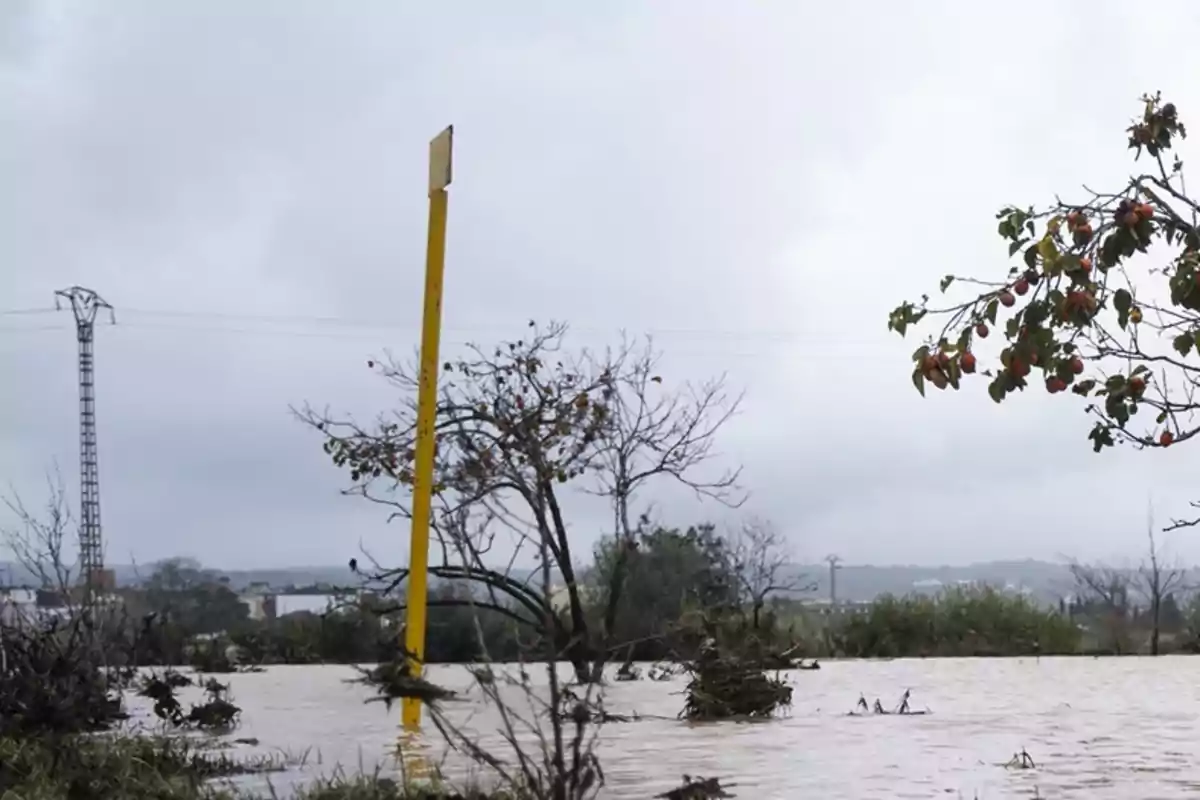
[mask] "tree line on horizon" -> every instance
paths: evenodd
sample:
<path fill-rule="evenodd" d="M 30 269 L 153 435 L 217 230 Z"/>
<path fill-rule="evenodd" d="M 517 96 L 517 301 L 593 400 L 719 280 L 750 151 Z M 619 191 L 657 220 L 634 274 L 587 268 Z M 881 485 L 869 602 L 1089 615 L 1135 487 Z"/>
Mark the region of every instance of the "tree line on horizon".
<path fill-rule="evenodd" d="M 703 637 L 742 638 L 751 631 L 766 652 L 797 658 L 1057 655 L 1149 652 L 1155 628 L 1146 602 L 1139 606 L 1137 585 L 1097 567 L 1080 567 L 1080 582 L 1097 586 L 1088 597 L 1056 608 L 990 587 L 952 588 L 937 594 L 885 595 L 857 610 L 823 613 L 801 603 L 810 584 L 775 585 L 770 564 L 784 564 L 769 528 L 756 528 L 757 545 L 739 551 L 760 553 L 758 564 L 734 556 L 739 550 L 708 524 L 682 529 L 651 528 L 639 536 L 634 552 L 626 555 L 625 595 L 611 624 L 620 640 L 628 643 L 613 661 L 686 660 Z M 270 620 L 251 620 L 247 605 L 215 573 L 165 561 L 141 585 L 118 590 L 130 620 L 154 619 L 153 633 L 143 637 L 140 658 L 144 664 L 244 665 L 386 662 L 402 655 L 403 585 L 390 593 L 368 594 L 323 612 L 300 611 Z M 525 659 L 542 644 L 543 622 L 522 618 L 523 609 L 514 604 L 490 606 L 469 581 L 435 587 L 429 614 L 427 661 L 437 663 L 511 662 Z M 1200 601 L 1172 590 L 1164 597 L 1159 627 L 1168 644 L 1162 651 L 1191 652 L 1200 644 Z M 584 573 L 586 612 L 595 617 L 608 607 L 603 593 L 620 544 L 610 536 L 597 545 L 593 567 Z"/>

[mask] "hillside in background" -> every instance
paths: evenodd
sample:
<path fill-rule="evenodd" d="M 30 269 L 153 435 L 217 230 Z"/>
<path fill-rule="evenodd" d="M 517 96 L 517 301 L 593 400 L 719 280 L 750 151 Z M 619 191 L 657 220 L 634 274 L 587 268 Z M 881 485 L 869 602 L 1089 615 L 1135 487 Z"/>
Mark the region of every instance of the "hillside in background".
<path fill-rule="evenodd" d="M 936 591 L 939 585 L 947 586 L 962 582 L 1026 589 L 1039 599 L 1050 602 L 1071 593 L 1072 579 L 1065 564 L 1032 560 L 985 562 L 962 566 L 891 565 L 887 566 L 843 564 L 837 574 L 837 593 L 840 600 L 870 600 L 883 593 L 904 594 L 915 591 Z M 226 576 L 235 590 L 243 590 L 253 583 L 265 583 L 275 588 L 310 586 L 316 584 L 353 585 L 358 581 L 346 565 L 261 569 L 213 569 L 219 574 Z M 812 598 L 829 598 L 829 570 L 826 564 L 794 566 L 789 571 L 795 582 L 816 583 Z M 112 565 L 118 584 L 135 584 L 153 571 L 153 565 Z M 0 582 L 7 584 L 34 584 L 34 578 L 15 564 L 0 562 Z"/>
<path fill-rule="evenodd" d="M 837 572 L 837 596 L 843 600 L 869 600 L 886 593 L 901 595 L 915 591 L 932 592 L 943 586 L 952 586 L 962 582 L 1028 590 L 1041 600 L 1056 602 L 1058 598 L 1071 593 L 1073 581 L 1066 564 L 1032 560 L 987 562 L 960 566 L 888 565 L 884 566 L 843 564 Z M 798 572 L 817 583 L 816 595 L 827 599 L 830 593 L 828 564 L 797 567 Z"/>
<path fill-rule="evenodd" d="M 347 566 L 333 567 L 329 566 L 240 570 L 221 569 L 203 565 L 203 567 L 229 579 L 231 588 L 241 591 L 254 583 L 265 583 L 275 588 L 310 586 L 316 584 L 324 584 L 354 586 L 358 580 Z M 133 585 L 141 582 L 155 570 L 155 563 L 138 565 L 110 564 L 118 585 Z M 34 576 L 17 564 L 10 562 L 0 562 L 0 583 L 11 585 L 36 584 Z M 200 566 L 191 561 L 190 566 Z"/>

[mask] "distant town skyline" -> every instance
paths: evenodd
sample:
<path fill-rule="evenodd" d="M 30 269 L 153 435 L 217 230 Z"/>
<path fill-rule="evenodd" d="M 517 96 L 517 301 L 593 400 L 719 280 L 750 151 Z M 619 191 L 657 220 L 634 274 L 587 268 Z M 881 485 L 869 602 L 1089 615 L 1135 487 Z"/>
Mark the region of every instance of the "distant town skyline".
<path fill-rule="evenodd" d="M 931 592 L 957 585 L 984 585 L 1026 592 L 1048 603 L 1073 593 L 1073 581 L 1066 563 L 1028 559 L 959 565 L 882 565 L 844 564 L 838 572 L 837 594 L 840 601 L 868 601 L 882 593 L 903 594 L 916 591 Z M 345 565 L 282 567 L 262 569 L 240 569 L 200 563 L 200 567 L 230 578 L 230 587 L 240 591 L 251 589 L 254 584 L 264 584 L 274 589 L 328 585 L 354 588 L 359 580 Z M 821 601 L 829 598 L 828 570 L 825 564 L 797 564 L 787 568 L 792 574 L 804 574 L 805 582 L 816 586 L 812 591 L 792 594 L 794 598 Z M 117 580 L 123 584 L 146 578 L 154 565 L 143 565 L 137 569 L 130 565 L 113 564 Z M 22 584 L 20 566 L 0 560 L 0 583 Z M 1120 569 L 1137 569 L 1136 561 L 1114 562 L 1108 565 Z M 1192 567 L 1188 570 L 1200 580 L 1200 571 Z M 1188 585 L 1196 585 L 1197 580 L 1189 580 Z"/>

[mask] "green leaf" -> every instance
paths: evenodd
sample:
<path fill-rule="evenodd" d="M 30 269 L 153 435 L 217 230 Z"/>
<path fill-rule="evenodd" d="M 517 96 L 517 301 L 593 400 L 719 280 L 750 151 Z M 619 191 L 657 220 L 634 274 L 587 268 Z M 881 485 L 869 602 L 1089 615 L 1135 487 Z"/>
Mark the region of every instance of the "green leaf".
<path fill-rule="evenodd" d="M 1059 258 L 1059 252 L 1053 240 L 1047 235 L 1040 240 L 1037 245 L 1037 251 L 1047 263 L 1053 263 Z"/>
<path fill-rule="evenodd" d="M 1110 447 L 1114 446 L 1114 441 L 1111 432 L 1108 427 L 1102 424 L 1098 423 L 1089 434 L 1088 438 L 1092 441 L 1094 452 L 1099 453 L 1105 446 Z"/>
<path fill-rule="evenodd" d="M 1015 338 L 1020 328 L 1021 323 L 1019 317 L 1011 317 L 1006 324 L 1006 334 L 1009 339 Z"/>
<path fill-rule="evenodd" d="M 1194 335 L 1185 333 L 1174 337 L 1173 342 L 1174 349 L 1183 357 L 1187 357 L 1191 351 L 1195 343 Z"/>
<path fill-rule="evenodd" d="M 1157 415 L 1156 420 L 1156 424 L 1162 424 L 1166 421 L 1167 417 L 1167 413 L 1164 411 Z"/>
<path fill-rule="evenodd" d="M 1003 400 L 1006 392 L 1000 377 L 998 377 L 990 383 L 988 387 L 988 393 L 992 400 L 997 403 L 1001 403 Z"/>
<path fill-rule="evenodd" d="M 1084 396 L 1088 395 L 1096 386 L 1096 381 L 1093 379 L 1087 379 L 1080 382 L 1073 387 L 1072 391 L 1077 394 Z"/>
<path fill-rule="evenodd" d="M 1104 241 L 1100 249 L 1100 257 L 1099 261 L 1102 268 L 1109 268 L 1116 265 L 1121 255 L 1121 244 L 1115 234 L 1110 234 Z"/>
<path fill-rule="evenodd" d="M 1118 323 L 1122 329 L 1126 328 L 1128 323 L 1129 313 L 1132 306 L 1132 297 L 1129 291 L 1123 288 L 1117 290 L 1113 296 L 1114 307 L 1118 313 Z"/>
<path fill-rule="evenodd" d="M 1112 415 L 1119 425 L 1123 427 L 1129 422 L 1129 407 L 1123 402 L 1113 406 L 1112 411 Z"/>
<path fill-rule="evenodd" d="M 1024 255 L 1024 263 L 1031 269 L 1035 268 L 1037 264 L 1038 250 L 1037 245 L 1032 245 L 1026 249 Z"/>
<path fill-rule="evenodd" d="M 953 282 L 955 278 L 953 275 L 947 275 L 940 281 L 940 290 L 944 293 L 947 289 Z"/>
<path fill-rule="evenodd" d="M 988 322 L 992 323 L 994 325 L 996 322 L 998 312 L 999 304 L 997 299 L 993 299 L 988 304 L 985 310 L 985 314 L 984 315 Z"/>
<path fill-rule="evenodd" d="M 912 374 L 912 381 L 915 387 L 923 398 L 925 395 L 925 379 L 924 374 L 920 367 L 917 367 Z"/>

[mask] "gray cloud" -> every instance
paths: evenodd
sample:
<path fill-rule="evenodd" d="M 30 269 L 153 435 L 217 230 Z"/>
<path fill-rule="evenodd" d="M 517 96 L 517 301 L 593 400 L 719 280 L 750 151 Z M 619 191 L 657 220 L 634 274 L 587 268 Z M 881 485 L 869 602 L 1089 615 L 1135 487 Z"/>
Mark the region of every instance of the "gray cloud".
<path fill-rule="evenodd" d="M 720 444 L 728 459 L 744 463 L 754 511 L 774 518 L 802 554 L 865 561 L 925 561 L 1136 552 L 1148 491 L 1165 517 L 1192 497 L 1189 452 L 1090 454 L 1082 409 L 1034 393 L 996 409 L 980 387 L 921 401 L 908 385 L 907 343 L 883 331 L 886 310 L 952 271 L 1000 271 L 1004 259 L 991 219 L 1000 203 L 1038 201 L 1081 183 L 1125 175 L 1120 131 L 1140 91 L 1161 86 L 1185 111 L 1200 108 L 1183 0 L 1147 14 L 1126 4 L 767 4 L 612 2 L 586 8 L 554 3 L 409 5 L 363 1 L 333 12 L 317 2 L 127 3 L 4 3 L 0 27 L 0 310 L 48 306 L 53 289 L 76 282 L 94 287 L 118 307 L 119 326 L 99 331 L 98 378 L 104 518 L 110 558 L 190 553 L 210 563 L 262 565 L 342 561 L 361 540 L 390 559 L 403 555 L 405 531 L 337 492 L 341 478 L 286 407 L 307 400 L 369 416 L 394 399 L 363 363 L 386 348 L 411 350 L 419 325 L 426 141 L 449 121 L 456 125 L 456 182 L 452 190 L 446 316 L 448 347 L 517 330 L 529 317 L 571 320 L 577 342 L 601 346 L 621 329 L 656 332 L 668 376 L 690 380 L 726 370 L 748 398 Z M 76 467 L 74 344 L 64 312 L 0 317 L 0 472 L 27 494 L 38 492 L 42 467 L 55 458 L 69 477 Z M 682 522 L 712 513 L 665 493 L 661 513 Z M 581 507 L 580 537 L 592 537 L 603 518 Z M 1103 80 L 1091 76 L 1098 42 L 1104 46 Z M 1200 548 L 1177 536 L 1174 549 L 1197 560 Z"/>

